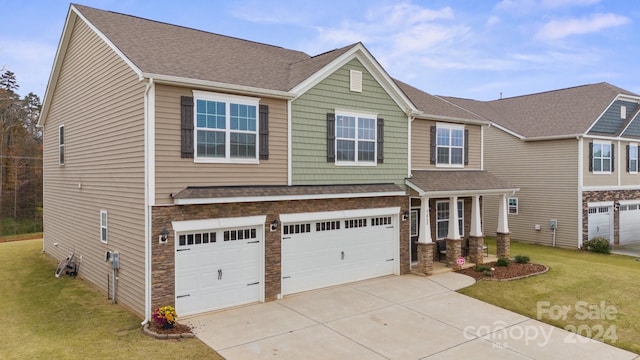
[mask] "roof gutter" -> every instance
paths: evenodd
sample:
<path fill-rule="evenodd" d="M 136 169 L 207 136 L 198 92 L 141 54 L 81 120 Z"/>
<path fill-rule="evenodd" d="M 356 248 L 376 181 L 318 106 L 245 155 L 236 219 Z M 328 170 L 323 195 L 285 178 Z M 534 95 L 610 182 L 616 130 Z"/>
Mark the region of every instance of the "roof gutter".
<path fill-rule="evenodd" d="M 539 141 L 557 140 L 572 139 L 578 139 L 585 136 L 585 135 L 581 133 L 579 134 L 555 135 L 549 136 L 532 137 L 528 137 L 521 139 L 526 142 Z"/>
<path fill-rule="evenodd" d="M 485 120 L 478 120 L 468 119 L 438 115 L 429 114 L 421 111 L 412 113 L 413 117 L 429 120 L 438 120 L 452 122 L 457 122 L 469 124 L 482 125 L 488 125 L 492 122 Z"/>
<path fill-rule="evenodd" d="M 203 80 L 174 76 L 148 73 L 144 73 L 141 75 L 145 78 L 153 78 L 156 84 L 162 84 L 195 87 L 213 91 L 228 91 L 245 95 L 260 96 L 288 100 L 296 98 L 297 94 L 286 91 L 267 89 L 248 86 L 231 84 L 213 81 Z"/>
<path fill-rule="evenodd" d="M 520 188 L 491 189 L 463 190 L 454 190 L 432 191 L 425 191 L 415 184 L 414 184 L 407 178 L 406 185 L 417 192 L 420 197 L 427 196 L 431 198 L 434 197 L 466 196 L 481 195 L 495 195 L 510 194 L 514 194 L 520 190 Z"/>

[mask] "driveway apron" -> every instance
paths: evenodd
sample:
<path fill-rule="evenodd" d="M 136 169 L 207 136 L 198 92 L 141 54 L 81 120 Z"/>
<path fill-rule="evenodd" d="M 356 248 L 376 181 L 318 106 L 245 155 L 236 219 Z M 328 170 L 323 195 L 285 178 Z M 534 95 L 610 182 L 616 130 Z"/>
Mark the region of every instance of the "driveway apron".
<path fill-rule="evenodd" d="M 229 360 L 252 359 L 512 359 L 640 359 L 639 355 L 593 340 L 579 337 L 566 331 L 457 293 L 455 290 L 474 284 L 473 278 L 455 273 L 447 273 L 428 277 L 409 275 L 385 277 L 292 295 L 278 301 L 256 304 L 192 317 L 186 320 L 198 338 Z"/>

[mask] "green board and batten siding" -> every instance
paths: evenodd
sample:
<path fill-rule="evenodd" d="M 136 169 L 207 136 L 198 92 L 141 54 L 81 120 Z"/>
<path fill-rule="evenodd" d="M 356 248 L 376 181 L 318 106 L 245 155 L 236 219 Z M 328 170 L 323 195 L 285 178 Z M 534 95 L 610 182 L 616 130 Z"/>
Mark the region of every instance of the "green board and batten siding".
<path fill-rule="evenodd" d="M 292 102 L 292 183 L 296 185 L 323 184 L 388 183 L 404 184 L 404 180 L 408 173 L 408 120 L 406 115 L 394 100 L 357 59 L 354 59 L 330 75 L 304 94 Z M 342 166 L 327 161 L 326 114 L 335 112 L 336 109 L 358 112 L 373 113 L 384 120 L 384 163 L 373 166 Z M 362 71 L 362 92 L 350 92 L 350 70 Z"/>

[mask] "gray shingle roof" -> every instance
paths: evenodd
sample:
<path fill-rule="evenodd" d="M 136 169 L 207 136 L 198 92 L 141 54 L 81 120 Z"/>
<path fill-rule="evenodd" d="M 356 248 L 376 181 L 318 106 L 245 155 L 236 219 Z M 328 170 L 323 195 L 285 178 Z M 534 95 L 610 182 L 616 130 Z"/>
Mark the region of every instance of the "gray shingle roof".
<path fill-rule="evenodd" d="M 463 109 L 440 98 L 434 96 L 396 79 L 394 80 L 398 86 L 418 109 L 426 114 L 431 115 L 468 120 L 484 120 L 479 116 L 467 110 Z"/>
<path fill-rule="evenodd" d="M 269 186 L 222 186 L 200 187 L 187 187 L 172 197 L 177 200 L 188 199 L 213 199 L 236 198 L 251 198 L 258 202 L 263 197 L 312 196 L 335 195 L 352 195 L 376 193 L 403 193 L 406 191 L 396 184 L 386 183 L 388 184 L 361 184 L 339 185 L 325 185 Z"/>
<path fill-rule="evenodd" d="M 620 94 L 635 96 L 639 95 L 604 82 L 602 83 L 592 84 L 491 101 L 480 101 L 442 96 L 441 98 L 464 108 L 503 127 L 527 138 L 555 136 L 567 136 L 585 133 L 614 99 Z"/>
<path fill-rule="evenodd" d="M 75 8 L 116 46 L 130 61 L 144 73 L 154 74 L 209 81 L 274 90 L 287 91 L 355 45 L 349 46 L 312 57 L 302 52 L 207 32 L 127 15 L 74 4 Z"/>
<path fill-rule="evenodd" d="M 413 170 L 412 177 L 407 179 L 408 182 L 419 188 L 426 193 L 449 192 L 471 192 L 475 191 L 479 192 L 488 191 L 504 191 L 517 190 L 516 188 L 500 178 L 486 171 L 476 170 L 442 171 L 424 170 Z"/>

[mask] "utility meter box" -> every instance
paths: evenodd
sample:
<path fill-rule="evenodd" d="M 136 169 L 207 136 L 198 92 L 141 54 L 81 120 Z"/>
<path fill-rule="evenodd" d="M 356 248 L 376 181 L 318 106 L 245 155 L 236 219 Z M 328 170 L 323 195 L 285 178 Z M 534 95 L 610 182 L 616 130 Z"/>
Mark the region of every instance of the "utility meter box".
<path fill-rule="evenodd" d="M 119 257 L 119 253 L 117 252 L 112 252 L 111 255 L 111 259 L 112 269 L 119 269 L 120 260 Z"/>
<path fill-rule="evenodd" d="M 549 224 L 550 229 L 554 230 L 557 229 L 557 219 L 550 219 Z"/>

